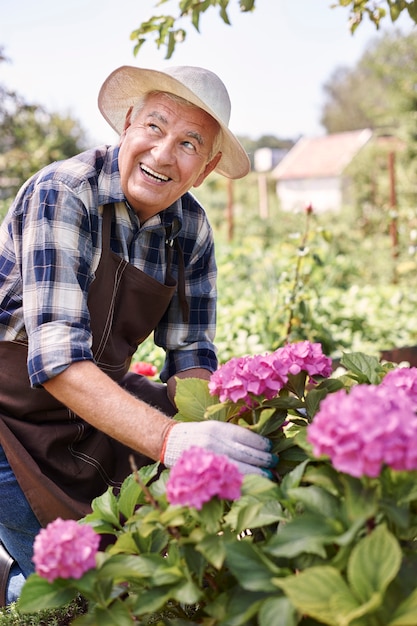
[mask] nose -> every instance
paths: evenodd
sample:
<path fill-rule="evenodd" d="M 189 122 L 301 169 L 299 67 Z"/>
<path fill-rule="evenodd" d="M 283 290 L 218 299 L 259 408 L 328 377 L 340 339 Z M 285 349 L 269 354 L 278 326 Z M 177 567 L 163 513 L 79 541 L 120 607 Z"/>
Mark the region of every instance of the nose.
<path fill-rule="evenodd" d="M 161 164 L 170 164 L 174 163 L 176 159 L 175 150 L 175 146 L 173 140 L 166 136 L 159 139 L 152 149 L 152 153 L 156 161 Z"/>

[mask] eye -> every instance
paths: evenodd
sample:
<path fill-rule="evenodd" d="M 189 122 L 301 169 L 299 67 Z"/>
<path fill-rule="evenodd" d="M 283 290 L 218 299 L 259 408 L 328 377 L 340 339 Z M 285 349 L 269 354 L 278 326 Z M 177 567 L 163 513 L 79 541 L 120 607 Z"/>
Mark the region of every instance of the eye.
<path fill-rule="evenodd" d="M 191 141 L 190 140 L 186 140 L 182 142 L 182 146 L 188 151 L 191 152 L 196 152 L 197 148 L 195 144 Z"/>
<path fill-rule="evenodd" d="M 148 125 L 147 125 L 150 130 L 156 133 L 160 133 L 161 131 L 160 127 L 156 124 L 151 122 L 152 123 L 148 123 Z"/>

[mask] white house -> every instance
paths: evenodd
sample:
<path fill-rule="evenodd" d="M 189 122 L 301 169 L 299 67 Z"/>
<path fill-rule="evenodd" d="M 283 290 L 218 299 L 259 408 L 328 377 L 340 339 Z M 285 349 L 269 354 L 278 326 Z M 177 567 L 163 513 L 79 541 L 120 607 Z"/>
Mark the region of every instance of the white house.
<path fill-rule="evenodd" d="M 330 210 L 337 211 L 342 207 L 344 189 L 349 182 L 344 171 L 353 159 L 372 137 L 372 132 L 369 128 L 361 130 L 338 133 L 310 138 L 302 137 L 273 170 L 272 176 L 276 181 L 276 188 L 282 209 L 286 211 L 301 211 L 311 203 L 316 213 Z"/>

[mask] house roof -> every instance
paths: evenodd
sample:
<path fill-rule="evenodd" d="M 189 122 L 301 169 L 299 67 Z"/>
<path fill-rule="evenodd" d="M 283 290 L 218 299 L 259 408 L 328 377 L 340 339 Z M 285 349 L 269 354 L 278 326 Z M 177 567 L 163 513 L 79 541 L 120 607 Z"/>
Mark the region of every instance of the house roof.
<path fill-rule="evenodd" d="M 287 179 L 328 178 L 340 176 L 344 170 L 363 146 L 368 142 L 373 132 L 369 129 L 360 130 L 338 133 L 309 138 L 301 138 L 276 167 L 273 171 L 273 178 L 282 180 Z"/>

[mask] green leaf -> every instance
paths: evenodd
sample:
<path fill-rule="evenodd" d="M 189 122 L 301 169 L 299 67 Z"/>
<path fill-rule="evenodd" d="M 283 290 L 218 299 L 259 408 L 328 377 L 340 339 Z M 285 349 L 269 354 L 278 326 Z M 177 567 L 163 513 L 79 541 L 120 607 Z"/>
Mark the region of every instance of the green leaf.
<path fill-rule="evenodd" d="M 231 543 L 226 545 L 226 564 L 244 589 L 251 591 L 273 591 L 277 588 L 272 584 L 271 580 L 274 575 L 279 575 L 280 571 L 257 546 L 246 540 Z"/>
<path fill-rule="evenodd" d="M 292 558 L 304 553 L 315 554 L 326 559 L 326 551 L 325 546 L 333 543 L 338 534 L 340 534 L 340 529 L 334 520 L 310 513 L 305 513 L 300 516 L 293 519 L 286 524 L 281 526 L 277 535 L 273 536 L 268 542 L 264 551 L 276 557 Z"/>
<path fill-rule="evenodd" d="M 396 539 L 387 529 L 384 524 L 372 530 L 374 531 L 357 544 L 353 550 L 349 560 L 347 574 L 349 582 L 353 590 L 362 603 L 370 601 L 373 596 L 378 595 L 381 601 L 388 586 L 398 573 L 400 568 L 402 555 L 400 547 Z"/>
<path fill-rule="evenodd" d="M 267 478 L 263 476 L 253 474 L 249 474 L 244 476 L 242 487 L 242 496 L 249 495 L 267 500 L 269 499 L 274 500 L 279 498 L 279 489 L 278 485 Z M 234 502 L 232 506 L 236 505 Z"/>
<path fill-rule="evenodd" d="M 343 382 L 337 379 L 326 379 L 306 394 L 305 403 L 308 415 L 310 419 L 313 418 L 319 409 L 322 401 L 329 393 L 333 393 L 343 388 L 344 388 Z"/>
<path fill-rule="evenodd" d="M 218 398 L 210 395 L 208 387 L 208 381 L 196 378 L 187 378 L 183 379 L 176 377 L 176 385 L 175 402 L 182 420 L 196 421 L 200 421 L 204 420 L 206 408 L 214 404 L 218 404 Z"/>
<path fill-rule="evenodd" d="M 256 432 L 261 435 L 267 437 L 274 437 L 278 436 L 284 438 L 285 436 L 282 431 L 282 427 L 287 418 L 287 410 L 275 410 L 277 409 L 265 410 L 262 409 L 261 416 L 256 429 Z"/>
<path fill-rule="evenodd" d="M 348 370 L 353 373 L 358 383 L 377 384 L 381 383 L 383 369 L 379 360 L 377 357 L 366 355 L 357 351 L 357 353 L 342 354 L 341 363 Z"/>
<path fill-rule="evenodd" d="M 392 618 L 386 626 L 415 626 L 417 623 L 417 589 L 415 589 L 396 609 Z"/>
<path fill-rule="evenodd" d="M 347 626 L 350 622 L 349 616 L 358 608 L 359 604 L 343 579 L 339 571 L 329 566 L 319 566 L 310 568 L 294 576 L 283 578 L 277 578 L 273 579 L 274 584 L 283 590 L 294 606 L 303 614 L 312 617 L 329 626 Z"/>
<path fill-rule="evenodd" d="M 415 0 L 407 5 L 407 10 L 411 19 L 415 22 L 417 22 L 417 3 Z"/>
<path fill-rule="evenodd" d="M 119 529 L 123 528 L 120 522 L 116 497 L 110 487 L 109 489 L 100 496 L 96 498 L 92 501 L 92 508 L 94 513 L 98 514 L 103 521 Z"/>
<path fill-rule="evenodd" d="M 116 554 L 120 553 L 129 554 L 139 554 L 140 552 L 137 545 L 132 533 L 128 532 L 125 532 L 119 536 L 114 544 L 110 546 L 109 551 L 108 549 L 109 554 Z"/>
<path fill-rule="evenodd" d="M 231 405 L 227 402 L 221 403 L 212 404 L 206 407 L 205 415 L 205 419 L 213 419 L 219 421 L 224 421 L 222 422 L 228 421 Z"/>
<path fill-rule="evenodd" d="M 281 486 L 283 493 L 285 494 L 291 489 L 298 487 L 301 481 L 306 467 L 309 461 L 307 460 L 297 465 L 291 472 L 290 472 L 284 476 Z"/>
<path fill-rule="evenodd" d="M 224 508 L 224 501 L 214 496 L 209 502 L 204 503 L 199 513 L 199 517 L 203 526 L 208 533 L 215 533 L 219 531 L 222 518 L 223 518 Z"/>
<path fill-rule="evenodd" d="M 279 501 L 259 501 L 249 498 L 241 498 L 233 509 L 233 514 L 229 513 L 226 517 L 227 523 L 232 524 L 238 534 L 246 529 L 253 529 L 272 524 L 284 520 L 284 515 L 283 510 Z"/>
<path fill-rule="evenodd" d="M 57 579 L 52 583 L 50 583 L 36 574 L 32 574 L 28 578 L 23 586 L 21 595 L 19 599 L 19 610 L 23 612 L 34 612 L 39 610 L 56 608 L 65 605 L 76 597 L 78 592 L 67 580 Z"/>
<path fill-rule="evenodd" d="M 133 514 L 136 507 L 138 503 L 140 494 L 142 493 L 142 489 L 135 479 L 133 475 L 130 475 L 122 484 L 118 501 L 119 510 L 126 519 L 130 518 Z"/>
<path fill-rule="evenodd" d="M 283 395 L 266 401 L 262 403 L 262 408 L 272 408 L 286 410 L 293 409 L 295 410 L 304 407 L 304 402 L 299 399 L 289 395 Z"/>
<path fill-rule="evenodd" d="M 241 10 L 244 12 L 252 11 L 255 7 L 255 0 L 239 0 L 239 5 Z"/>
<path fill-rule="evenodd" d="M 327 491 L 317 486 L 313 485 L 306 487 L 300 487 L 288 490 L 288 495 L 295 500 L 301 503 L 306 510 L 321 515 L 335 519 L 339 518 L 340 502 L 338 497 L 334 496 Z"/>
<path fill-rule="evenodd" d="M 362 520 L 370 518 L 374 516 L 378 509 L 378 496 L 376 484 L 371 483 L 366 487 L 360 479 L 342 473 L 339 477 L 343 485 L 344 500 L 343 503 L 343 512 L 347 520 L 352 523 L 356 520 Z"/>
<path fill-rule="evenodd" d="M 227 593 L 220 594 L 211 602 L 205 608 L 206 613 L 216 619 L 215 624 L 224 624 L 224 626 L 246 626 L 253 623 L 252 618 L 256 615 L 265 596 L 263 592 L 251 592 L 242 588 L 238 585 L 234 588 L 230 588 Z"/>
<path fill-rule="evenodd" d="M 121 600 L 117 600 L 108 607 L 97 606 L 94 608 L 95 622 L 97 625 L 104 626 L 132 626 L 132 616 L 127 606 Z"/>
<path fill-rule="evenodd" d="M 172 592 L 172 598 L 183 604 L 190 605 L 196 604 L 200 600 L 203 594 L 200 588 L 190 580 L 187 580 L 173 587 Z"/>
<path fill-rule="evenodd" d="M 103 564 L 97 571 L 98 578 L 110 578 L 117 582 L 121 582 L 129 580 L 133 581 L 152 578 L 156 568 L 159 564 L 162 558 L 157 555 L 150 555 L 144 556 L 115 554 L 108 557 Z"/>
<path fill-rule="evenodd" d="M 136 617 L 137 616 L 145 615 L 148 613 L 154 613 L 162 609 L 167 602 L 172 598 L 172 587 L 170 585 L 162 587 L 154 587 L 148 590 L 144 590 L 137 595 L 137 599 L 132 604 L 132 611 Z"/>
<path fill-rule="evenodd" d="M 286 597 L 269 597 L 261 606 L 258 614 L 259 626 L 296 626 L 299 622 L 294 607 Z"/>
<path fill-rule="evenodd" d="M 307 371 L 301 371 L 296 375 L 288 374 L 288 381 L 286 387 L 295 393 L 298 398 L 303 398 L 305 393 L 305 389 L 307 376 Z"/>
<path fill-rule="evenodd" d="M 226 554 L 225 544 L 222 536 L 216 535 L 206 535 L 196 546 L 196 550 L 202 554 L 208 562 L 212 564 L 218 571 L 222 567 Z"/>

